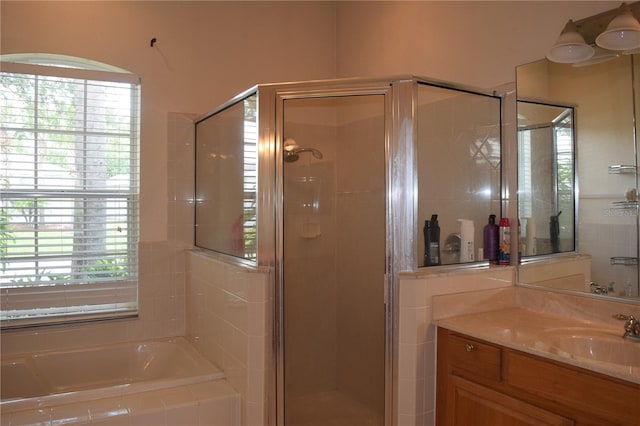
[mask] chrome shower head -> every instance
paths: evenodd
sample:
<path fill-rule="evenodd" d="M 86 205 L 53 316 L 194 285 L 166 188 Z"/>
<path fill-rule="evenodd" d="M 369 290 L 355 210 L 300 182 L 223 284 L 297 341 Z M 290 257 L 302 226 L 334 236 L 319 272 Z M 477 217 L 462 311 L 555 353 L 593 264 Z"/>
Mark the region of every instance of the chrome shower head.
<path fill-rule="evenodd" d="M 319 160 L 323 159 L 323 154 L 318 150 L 314 148 L 294 148 L 292 149 L 285 149 L 283 152 L 285 162 L 294 162 L 298 160 L 300 153 L 305 152 L 311 152 L 314 157 Z"/>

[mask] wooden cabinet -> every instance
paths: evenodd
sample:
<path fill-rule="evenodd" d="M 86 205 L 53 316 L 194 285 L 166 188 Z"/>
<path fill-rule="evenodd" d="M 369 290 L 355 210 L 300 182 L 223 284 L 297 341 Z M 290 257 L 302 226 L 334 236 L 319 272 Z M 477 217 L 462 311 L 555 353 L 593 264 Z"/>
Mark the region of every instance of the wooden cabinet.
<path fill-rule="evenodd" d="M 598 426 L 613 425 L 640 426 L 640 385 L 610 377 L 583 369 L 496 345 L 438 328 L 436 425 L 441 426 L 496 426 L 555 425 Z"/>

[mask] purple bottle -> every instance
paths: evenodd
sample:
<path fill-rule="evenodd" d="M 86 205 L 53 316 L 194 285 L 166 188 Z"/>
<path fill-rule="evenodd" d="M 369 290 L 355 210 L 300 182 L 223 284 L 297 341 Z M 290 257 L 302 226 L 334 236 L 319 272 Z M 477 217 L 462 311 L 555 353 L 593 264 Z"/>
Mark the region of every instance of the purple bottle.
<path fill-rule="evenodd" d="M 488 224 L 484 226 L 483 233 L 483 237 L 484 257 L 492 263 L 497 265 L 498 261 L 499 239 L 499 226 L 495 223 L 496 215 L 490 214 Z"/>

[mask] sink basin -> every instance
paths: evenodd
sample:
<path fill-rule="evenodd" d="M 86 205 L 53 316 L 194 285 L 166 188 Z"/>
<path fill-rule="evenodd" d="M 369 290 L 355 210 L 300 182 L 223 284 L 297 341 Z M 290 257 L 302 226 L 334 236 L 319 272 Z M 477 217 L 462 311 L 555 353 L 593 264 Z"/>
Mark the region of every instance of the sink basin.
<path fill-rule="evenodd" d="M 586 359 L 629 367 L 640 367 L 640 342 L 634 342 L 623 338 L 621 333 L 617 334 L 611 331 L 604 331 L 596 329 L 580 328 L 569 328 L 545 332 L 541 340 L 549 346 L 549 350 L 559 355 L 578 359 Z"/>

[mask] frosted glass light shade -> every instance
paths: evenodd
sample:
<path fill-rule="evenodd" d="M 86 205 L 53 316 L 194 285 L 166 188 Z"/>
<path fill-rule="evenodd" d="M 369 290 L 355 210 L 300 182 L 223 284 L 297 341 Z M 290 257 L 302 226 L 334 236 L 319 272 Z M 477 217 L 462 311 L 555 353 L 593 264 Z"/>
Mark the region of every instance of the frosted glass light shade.
<path fill-rule="evenodd" d="M 640 47 L 640 23 L 633 15 L 627 6 L 623 11 L 610 22 L 605 31 L 596 38 L 596 44 L 601 47 L 610 50 L 621 51 L 632 50 Z"/>
<path fill-rule="evenodd" d="M 584 61 L 592 57 L 594 53 L 594 49 L 585 42 L 584 38 L 577 30 L 575 23 L 571 20 L 569 20 L 555 44 L 546 55 L 547 59 L 554 62 L 563 63 L 572 63 Z"/>

